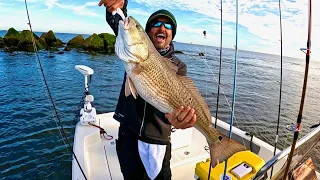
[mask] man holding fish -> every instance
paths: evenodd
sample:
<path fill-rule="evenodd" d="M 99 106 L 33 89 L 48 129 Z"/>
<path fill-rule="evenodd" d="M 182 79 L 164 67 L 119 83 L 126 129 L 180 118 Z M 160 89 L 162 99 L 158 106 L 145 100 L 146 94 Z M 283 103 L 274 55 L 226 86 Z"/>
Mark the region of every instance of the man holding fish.
<path fill-rule="evenodd" d="M 170 138 L 172 127 L 184 129 L 194 126 L 205 136 L 210 149 L 211 165 L 215 167 L 217 160 L 221 161 L 227 159 L 235 153 L 247 149 L 243 145 L 229 138 L 215 129 L 212 125 L 212 117 L 209 108 L 191 79 L 186 76 L 186 65 L 174 56 L 174 50 L 172 42 L 176 32 L 176 21 L 173 15 L 169 11 L 163 10 L 157 11 L 150 16 L 144 30 L 137 20 L 132 17 L 124 17 L 123 13 L 117 8 L 122 7 L 125 15 L 127 2 L 112 0 L 101 0 L 99 5 L 103 4 L 107 7 L 106 16 L 106 20 L 116 34 L 115 52 L 122 61 L 126 73 L 115 112 L 114 118 L 120 122 L 119 137 L 116 143 L 117 153 L 124 179 L 171 179 L 170 161 L 171 155 L 171 149 Z M 115 9 L 118 14 L 112 15 Z"/>
<path fill-rule="evenodd" d="M 127 78 L 125 77 L 120 94 L 114 118 L 120 122 L 119 135 L 117 142 L 117 152 L 124 179 L 146 179 L 147 174 L 150 179 L 171 179 L 170 161 L 171 155 L 171 146 L 170 141 L 171 125 L 177 129 L 184 129 L 195 126 L 196 118 L 195 110 L 188 107 L 179 106 L 171 113 L 164 114 L 148 103 L 143 100 L 141 96 L 136 97 L 132 96 L 125 96 L 125 86 Z M 158 52 L 169 60 L 178 75 L 185 76 L 187 71 L 186 65 L 174 55 L 174 47 L 172 41 L 176 33 L 177 24 L 174 16 L 169 11 L 163 10 L 159 10 L 151 15 L 147 22 L 145 30 Z M 120 7 L 126 15 L 127 0 L 100 0 L 99 6 L 103 5 L 107 8 L 106 15 L 106 20 L 117 36 L 118 34 L 118 25 L 121 18 L 117 14 L 113 16 L 111 13 Z M 144 163 L 142 163 L 141 150 L 145 147 L 163 152 L 155 155 L 160 157 L 155 157 L 156 161 L 164 162 L 155 167 L 151 164 L 149 165 L 150 171 L 156 168 L 156 172 L 147 172 L 149 167 L 144 167 Z M 138 140 L 145 143 L 144 145 L 138 144 Z M 157 146 L 151 147 L 155 144 Z"/>

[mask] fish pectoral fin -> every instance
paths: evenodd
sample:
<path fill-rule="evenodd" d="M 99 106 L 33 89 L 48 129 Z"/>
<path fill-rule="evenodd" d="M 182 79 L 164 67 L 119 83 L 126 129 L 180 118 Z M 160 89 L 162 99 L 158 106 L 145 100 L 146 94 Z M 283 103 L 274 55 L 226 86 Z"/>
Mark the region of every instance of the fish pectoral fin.
<path fill-rule="evenodd" d="M 125 96 L 127 97 L 131 94 L 131 90 L 130 89 L 128 77 L 126 78 L 125 87 Z"/>
<path fill-rule="evenodd" d="M 125 96 L 128 97 L 131 93 L 136 100 L 138 95 L 138 94 L 134 85 L 132 81 L 128 75 L 125 83 Z"/>
<path fill-rule="evenodd" d="M 142 69 L 140 64 L 136 64 L 134 68 L 132 69 L 132 73 L 135 75 L 139 75 L 141 73 Z"/>
<path fill-rule="evenodd" d="M 212 160 L 215 163 L 218 159 L 220 162 L 224 161 L 233 155 L 238 152 L 243 151 L 247 149 L 245 146 L 238 142 L 222 134 L 220 134 L 221 138 L 221 140 L 220 142 L 216 142 L 212 144 L 209 145 L 210 152 L 210 156 Z"/>

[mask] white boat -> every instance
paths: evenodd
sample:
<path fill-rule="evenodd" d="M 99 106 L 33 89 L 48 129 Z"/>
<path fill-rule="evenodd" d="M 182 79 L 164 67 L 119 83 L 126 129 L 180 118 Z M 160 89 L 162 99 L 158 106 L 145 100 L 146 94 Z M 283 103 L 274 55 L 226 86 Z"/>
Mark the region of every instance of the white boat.
<path fill-rule="evenodd" d="M 74 139 L 74 144 L 73 149 L 79 163 L 79 166 L 75 158 L 73 158 L 72 165 L 72 180 L 81 180 L 86 178 L 92 180 L 97 180 L 101 179 L 108 180 L 119 180 L 123 179 L 116 151 L 115 138 L 117 140 L 119 123 L 113 118 L 113 112 L 100 114 L 95 117 L 95 119 L 95 124 L 103 128 L 107 134 L 113 137 L 112 139 L 107 139 L 101 136 L 99 128 L 88 125 L 80 120 L 76 127 Z M 171 166 L 173 180 L 185 180 L 198 179 L 199 177 L 195 172 L 196 165 L 200 162 L 205 162 L 209 158 L 209 154 L 205 147 L 207 146 L 207 142 L 204 136 L 195 128 L 191 128 L 184 130 L 177 130 L 171 134 L 172 151 Z M 289 151 L 286 149 L 282 151 L 277 150 L 278 156 L 273 158 L 274 147 L 256 137 L 252 137 L 245 132 L 233 126 L 232 138 L 250 148 L 252 152 L 262 159 L 266 163 L 263 170 L 268 171 L 269 176 L 270 174 L 269 163 L 274 164 L 274 174 L 279 171 L 286 161 L 286 157 Z M 320 126 L 298 141 L 297 146 L 298 147 L 313 136 L 320 133 Z M 222 133 L 227 134 L 229 130 L 229 124 L 219 120 L 217 120 L 217 129 Z M 90 75 L 90 73 L 82 72 L 86 76 Z M 93 115 L 95 116 L 95 110 L 93 107 Z M 320 179 L 320 174 L 317 173 L 318 179 Z M 94 100 L 89 98 L 88 102 L 92 101 Z M 215 118 L 211 117 L 214 123 Z M 84 118 L 84 111 L 82 111 L 83 116 Z M 81 171 L 80 166 L 84 172 Z"/>

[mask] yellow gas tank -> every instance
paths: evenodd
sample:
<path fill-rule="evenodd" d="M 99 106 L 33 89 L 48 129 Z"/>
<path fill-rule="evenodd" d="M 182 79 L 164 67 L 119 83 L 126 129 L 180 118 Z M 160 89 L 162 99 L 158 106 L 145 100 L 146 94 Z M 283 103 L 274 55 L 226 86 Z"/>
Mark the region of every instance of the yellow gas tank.
<path fill-rule="evenodd" d="M 257 155 L 253 153 L 250 151 L 242 151 L 235 154 L 228 159 L 227 167 L 227 171 L 226 172 L 229 180 L 247 180 L 253 177 L 257 172 L 265 164 L 264 160 Z M 208 178 L 208 174 L 210 162 L 210 158 L 209 160 L 208 158 L 206 162 L 201 162 L 197 163 L 195 170 L 195 174 L 202 180 L 207 180 Z M 211 169 L 210 179 L 213 180 L 220 180 L 224 179 L 222 177 L 224 172 L 225 162 L 223 162 Z"/>

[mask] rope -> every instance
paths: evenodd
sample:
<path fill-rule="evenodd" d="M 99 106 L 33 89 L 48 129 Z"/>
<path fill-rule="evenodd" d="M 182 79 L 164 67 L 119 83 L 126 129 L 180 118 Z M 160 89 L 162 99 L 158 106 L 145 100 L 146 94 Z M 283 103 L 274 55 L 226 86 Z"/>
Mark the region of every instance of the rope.
<path fill-rule="evenodd" d="M 102 135 L 105 139 L 110 140 L 114 139 L 113 138 L 113 136 L 108 134 L 103 128 L 97 125 L 93 124 L 89 122 L 88 124 L 99 129 L 100 131 L 100 135 Z M 106 137 L 105 135 L 106 133 Z"/>

